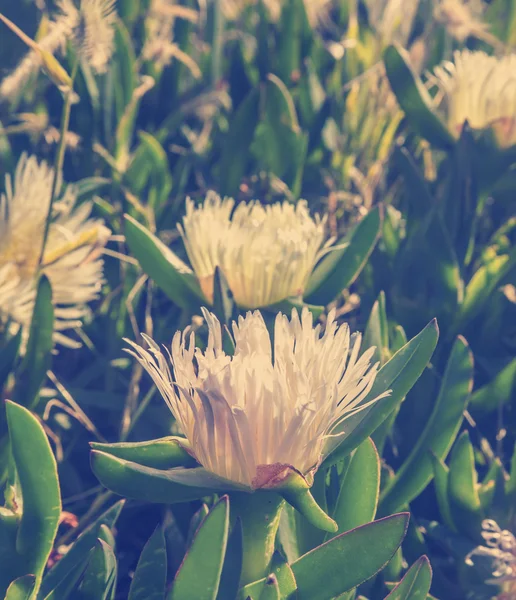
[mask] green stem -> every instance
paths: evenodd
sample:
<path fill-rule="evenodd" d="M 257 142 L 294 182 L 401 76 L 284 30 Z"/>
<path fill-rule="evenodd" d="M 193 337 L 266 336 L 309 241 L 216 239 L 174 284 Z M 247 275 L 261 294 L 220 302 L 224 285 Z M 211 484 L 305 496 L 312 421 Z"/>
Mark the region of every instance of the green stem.
<path fill-rule="evenodd" d="M 54 166 L 54 172 L 50 198 L 43 237 L 39 262 L 39 266 L 43 265 L 44 254 L 52 217 L 53 206 L 58 190 L 58 183 L 62 172 L 66 147 L 66 135 L 68 131 L 71 111 L 72 101 L 74 95 L 73 86 L 78 69 L 78 60 L 75 60 L 71 76 L 72 84 L 70 88 L 66 93 L 62 116 L 61 115 L 60 136 Z"/>
<path fill-rule="evenodd" d="M 278 529 L 281 511 L 284 501 L 279 495 L 273 492 L 260 491 L 253 493 L 237 492 L 230 494 L 230 508 L 232 520 L 240 519 L 242 524 L 243 540 L 243 558 L 240 585 L 243 586 L 268 576 L 271 561 L 275 546 L 275 540 Z"/>

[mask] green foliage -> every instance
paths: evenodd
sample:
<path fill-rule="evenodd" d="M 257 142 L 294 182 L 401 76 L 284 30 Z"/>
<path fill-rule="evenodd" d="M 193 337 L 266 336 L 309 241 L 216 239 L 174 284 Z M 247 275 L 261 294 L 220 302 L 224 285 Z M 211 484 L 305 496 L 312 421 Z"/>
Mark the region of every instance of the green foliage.
<path fill-rule="evenodd" d="M 0 593 L 8 600 L 295 600 L 417 600 L 471 598 L 486 600 L 504 591 L 493 585 L 493 561 L 470 553 L 484 541 L 481 532 L 485 518 L 516 534 L 516 254 L 514 113 L 510 81 L 474 70 L 480 85 L 468 84 L 468 100 L 479 110 L 456 128 L 449 114 L 454 104 L 431 71 L 463 49 L 493 54 L 493 61 L 511 53 L 516 43 L 516 3 L 504 0 L 443 7 L 445 3 L 414 2 L 414 14 L 395 12 L 396 4 L 371 1 L 312 3 L 304 0 L 158 3 L 151 0 L 117 0 L 114 23 L 97 23 L 90 50 L 101 49 L 104 25 L 112 37 L 112 53 L 100 73 L 80 45 L 87 18 L 57 51 L 44 49 L 45 62 L 65 84 L 77 69 L 69 131 L 59 131 L 65 99 L 49 79 L 36 72 L 18 81 L 9 95 L 0 80 L 0 175 L 12 178 L 0 187 L 0 387 L 0 478 L 4 500 L 0 513 Z M 213 392 L 226 375 L 226 357 L 216 356 L 220 370 L 208 383 L 202 360 L 189 373 L 175 363 L 154 386 L 142 367 L 124 352 L 126 338 L 140 343 L 143 333 L 169 348 L 175 332 L 186 330 L 197 348 L 212 352 L 200 307 L 206 307 L 220 319 L 223 349 L 229 357 L 246 346 L 246 383 L 261 366 L 255 351 L 266 339 L 233 339 L 232 322 L 245 314 L 215 257 L 228 240 L 216 240 L 204 257 L 213 278 L 213 299 L 207 300 L 179 233 L 187 195 L 198 205 L 211 189 L 238 202 L 256 199 L 265 205 L 304 199 L 311 213 L 325 218 L 325 239 L 303 285 L 275 304 L 258 307 L 271 334 L 276 314 L 307 308 L 323 330 L 329 309 L 363 336 L 360 353 L 373 346 L 378 372 L 370 389 L 361 388 L 354 413 L 323 432 L 318 461 L 302 472 L 291 463 L 287 441 L 250 484 L 225 479 L 206 469 L 195 446 L 202 428 L 217 430 L 210 454 L 221 450 L 231 462 L 229 437 L 242 448 L 242 471 L 251 459 L 250 442 L 260 439 L 252 421 L 243 436 L 242 398 L 214 397 L 231 412 L 215 411 L 184 432 L 159 396 L 170 385 L 184 406 L 209 403 L 202 386 Z M 54 1 L 41 12 L 36 2 L 3 3 L 2 13 L 39 44 L 59 17 Z M 300 405 L 287 439 L 290 445 L 323 415 L 308 371 L 298 373 Z M 26 185 L 14 170 L 18 157 L 26 151 L 57 165 L 64 153 L 64 172 Z M 8 75 L 26 50 L 2 19 L 1 76 Z M 57 191 L 47 248 L 57 246 L 48 263 L 39 264 L 41 226 L 48 184 Z M 258 274 L 259 252 L 234 259 L 254 289 L 271 281 L 270 265 Z M 113 234 L 106 246 L 96 232 L 101 218 Z M 340 355 L 325 354 L 325 367 L 337 369 Z M 302 243 L 293 256 L 279 256 L 303 265 Z M 263 415 L 277 416 L 277 406 L 263 406 Z M 289 240 L 288 227 L 269 237 Z M 338 389 L 361 385 L 343 378 Z M 275 365 L 288 378 L 290 365 Z M 298 443 L 302 455 L 312 439 Z M 67 215 L 74 195 L 77 212 Z M 64 346 L 62 331 L 74 341 Z"/>

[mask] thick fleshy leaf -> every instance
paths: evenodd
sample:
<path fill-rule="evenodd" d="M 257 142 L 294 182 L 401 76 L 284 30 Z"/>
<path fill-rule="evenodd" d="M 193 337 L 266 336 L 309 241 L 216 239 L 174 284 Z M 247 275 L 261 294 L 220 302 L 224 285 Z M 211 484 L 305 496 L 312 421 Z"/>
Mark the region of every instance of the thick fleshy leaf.
<path fill-rule="evenodd" d="M 434 201 L 423 175 L 419 170 L 409 150 L 403 146 L 399 146 L 394 149 L 393 157 L 403 176 L 405 186 L 407 193 L 407 199 L 409 203 L 408 212 L 407 227 L 410 235 L 414 228 L 414 225 L 420 222 L 428 213 L 434 205 Z"/>
<path fill-rule="evenodd" d="M 307 481 L 303 476 L 293 469 L 291 469 L 288 475 L 283 481 L 281 486 L 274 488 L 285 500 L 299 512 L 315 527 L 328 532 L 337 532 L 337 525 L 333 519 L 329 517 L 317 503 L 312 495 Z"/>
<path fill-rule="evenodd" d="M 350 286 L 358 276 L 375 246 L 380 230 L 382 217 L 380 208 L 377 207 L 370 211 L 346 237 L 335 244 L 336 248 L 341 248 L 329 252 L 316 267 L 309 280 L 305 294 L 306 301 L 313 304 L 326 305 L 345 289 Z"/>
<path fill-rule="evenodd" d="M 234 309 L 233 295 L 230 289 L 224 274 L 217 265 L 215 269 L 214 280 L 213 311 L 217 316 L 222 325 L 229 325 L 233 317 Z"/>
<path fill-rule="evenodd" d="M 388 324 L 386 309 L 385 293 L 382 291 L 373 305 L 366 327 L 363 340 L 363 348 L 375 347 L 375 353 L 371 361 L 374 362 L 378 361 L 382 366 L 389 357 L 389 347 Z"/>
<path fill-rule="evenodd" d="M 158 527 L 154 532 L 144 547 L 139 559 L 130 589 L 128 600 L 163 600 L 165 595 L 165 589 L 167 573 L 167 555 L 165 541 L 162 528 Z"/>
<path fill-rule="evenodd" d="M 241 520 L 238 517 L 229 535 L 224 562 L 217 596 L 217 600 L 224 600 L 227 598 L 236 598 L 242 569 L 243 547 L 243 537 Z"/>
<path fill-rule="evenodd" d="M 218 479 L 202 468 L 186 469 L 180 468 L 161 470 L 143 466 L 136 463 L 124 460 L 99 451 L 91 451 L 91 462 L 92 470 L 103 485 L 119 495 L 134 499 L 168 504 L 198 499 L 217 491 L 223 491 L 231 488 L 231 484 Z"/>
<path fill-rule="evenodd" d="M 45 566 L 53 546 L 61 512 L 60 492 L 56 462 L 46 435 L 38 420 L 24 407 L 8 401 L 6 407 L 11 447 L 21 494 L 21 499 L 22 513 L 16 540 L 16 551 L 25 558 L 26 571 L 36 576 L 36 589 L 38 589 Z"/>
<path fill-rule="evenodd" d="M 40 590 L 40 596 L 49 600 L 59 600 L 66 596 L 64 590 L 72 589 L 86 567 L 88 556 L 100 534 L 101 526 L 112 528 L 116 522 L 125 502 L 120 500 L 106 511 L 80 535 L 68 551 L 52 568 L 44 577 Z"/>
<path fill-rule="evenodd" d="M 260 92 L 259 88 L 253 88 L 242 102 L 236 111 L 230 124 L 228 132 L 225 137 L 225 141 L 219 165 L 220 194 L 234 197 L 238 192 L 241 181 L 246 171 L 249 155 L 248 149 L 252 142 L 259 117 Z"/>
<path fill-rule="evenodd" d="M 451 161 L 451 174 L 445 196 L 441 204 L 445 223 L 451 239 L 460 265 L 469 264 L 473 248 L 475 228 L 478 210 L 479 195 L 478 190 L 478 167 L 475 163 L 475 156 L 477 152 L 475 141 L 470 127 L 466 122 L 462 129 L 461 136 L 453 150 Z"/>
<path fill-rule="evenodd" d="M 166 600 L 216 600 L 227 544 L 229 524 L 229 506 L 228 497 L 224 496 L 212 509 L 201 525 L 177 573 L 171 590 Z"/>
<path fill-rule="evenodd" d="M 484 517 L 478 491 L 478 476 L 475 468 L 474 451 L 466 430 L 457 440 L 452 451 L 449 467 L 448 490 L 450 507 L 453 520 L 458 530 L 471 536 L 474 540 L 481 528 L 481 522 Z"/>
<path fill-rule="evenodd" d="M 100 451 L 122 459 L 157 469 L 170 469 L 176 467 L 190 467 L 198 464 L 189 453 L 184 449 L 189 447 L 189 443 L 186 439 L 172 436 L 159 439 L 141 442 L 123 442 L 110 444 L 94 442 L 90 444 L 92 449 Z"/>
<path fill-rule="evenodd" d="M 0 389 L 3 389 L 9 375 L 13 369 L 19 350 L 21 339 L 21 329 L 16 334 L 8 339 L 0 350 Z"/>
<path fill-rule="evenodd" d="M 279 585 L 276 576 L 273 574 L 267 577 L 261 593 L 258 600 L 280 600 L 281 598 Z"/>
<path fill-rule="evenodd" d="M 452 517 L 450 507 L 448 495 L 449 475 L 449 470 L 445 463 L 434 455 L 431 455 L 434 474 L 434 484 L 436 496 L 440 514 L 443 521 L 452 531 L 456 530 Z"/>
<path fill-rule="evenodd" d="M 279 553 L 274 553 L 273 560 L 271 567 L 271 575 L 275 576 L 280 592 L 280 598 L 286 598 L 291 599 L 296 598 L 296 591 L 297 587 L 293 572 L 291 567 Z M 245 600 L 250 597 L 259 599 L 265 587 L 268 578 L 263 578 L 241 588 L 237 596 L 238 600 Z"/>
<path fill-rule="evenodd" d="M 455 251 L 444 220 L 439 211 L 436 209 L 427 215 L 421 223 L 403 243 L 396 257 L 396 267 L 393 272 L 392 283 L 392 305 L 398 321 L 409 331 L 416 331 L 430 319 L 436 317 L 443 330 L 449 328 L 456 318 L 458 308 L 463 296 L 463 284 Z"/>
<path fill-rule="evenodd" d="M 456 329 L 459 330 L 468 322 L 481 313 L 485 306 L 489 298 L 505 276 L 513 269 L 516 264 L 516 247 L 509 254 L 505 254 L 495 257 L 477 270 L 467 285 L 465 290 L 464 299 L 461 305 L 457 320 Z"/>
<path fill-rule="evenodd" d="M 380 460 L 375 445 L 369 437 L 352 453 L 350 462 L 342 474 L 340 490 L 332 517 L 337 522 L 339 532 L 344 532 L 365 524 L 372 521 L 375 517 L 379 495 L 380 477 Z"/>
<path fill-rule="evenodd" d="M 21 577 L 13 581 L 7 591 L 4 600 L 30 600 L 36 584 L 36 577 L 30 574 Z"/>
<path fill-rule="evenodd" d="M 54 314 L 51 285 L 47 277 L 42 275 L 38 283 L 37 295 L 32 318 L 25 356 L 16 374 L 16 383 L 11 397 L 17 403 L 30 408 L 34 407 L 39 397 L 39 391 L 46 378 L 46 374 L 51 362 L 51 353 L 53 346 Z"/>
<path fill-rule="evenodd" d="M 160 240 L 137 221 L 129 215 L 125 215 L 125 235 L 127 243 L 131 252 L 138 261 L 142 269 L 170 299 L 182 308 L 191 308 L 199 305 L 199 301 L 203 298 L 197 279 L 191 269 L 171 250 Z"/>
<path fill-rule="evenodd" d="M 328 456 L 323 463 L 323 467 L 329 467 L 348 454 L 374 432 L 377 428 L 402 401 L 405 396 L 420 376 L 430 359 L 437 343 L 438 335 L 437 324 L 434 320 L 397 352 L 379 371 L 372 389 L 364 402 L 375 397 L 386 390 L 391 390 L 391 395 L 381 400 L 370 408 L 345 421 L 341 427 L 343 432 L 342 441 L 336 445 L 336 449 L 329 448 Z"/>
<path fill-rule="evenodd" d="M 400 45 L 389 45 L 384 53 L 384 62 L 387 76 L 393 91 L 400 105 L 415 131 L 430 142 L 433 146 L 443 149 L 449 149 L 454 145 L 455 141 L 445 125 L 436 113 L 432 105 L 432 100 L 424 85 L 412 68 L 408 54 Z"/>
<path fill-rule="evenodd" d="M 446 457 L 460 428 L 473 384 L 473 356 L 464 338 L 458 338 L 453 347 L 442 381 L 439 393 L 432 413 L 415 446 L 393 478 L 389 480 L 381 495 L 381 513 L 386 515 L 401 509 L 421 493 L 432 479 L 433 473 L 431 453 L 443 461 Z"/>
<path fill-rule="evenodd" d="M 512 397 L 512 392 L 516 384 L 516 357 L 502 369 L 485 385 L 478 389 L 471 395 L 470 406 L 474 411 L 485 412 L 490 412 L 495 410 L 510 401 Z"/>
<path fill-rule="evenodd" d="M 90 555 L 88 563 L 81 582 L 73 596 L 78 600 L 110 600 L 113 588 L 116 584 L 116 578 L 117 564 L 115 555 L 111 546 L 101 539 L 98 539 Z"/>
<path fill-rule="evenodd" d="M 334 538 L 303 556 L 291 565 L 297 584 L 298 600 L 329 600 L 357 586 L 373 576 L 386 565 L 402 542 L 408 526 L 409 513 L 401 513 L 362 526 Z"/>
<path fill-rule="evenodd" d="M 426 600 L 428 594 L 430 589 L 432 578 L 432 571 L 430 563 L 426 556 L 423 556 L 412 565 L 403 578 L 389 594 L 384 600 Z"/>

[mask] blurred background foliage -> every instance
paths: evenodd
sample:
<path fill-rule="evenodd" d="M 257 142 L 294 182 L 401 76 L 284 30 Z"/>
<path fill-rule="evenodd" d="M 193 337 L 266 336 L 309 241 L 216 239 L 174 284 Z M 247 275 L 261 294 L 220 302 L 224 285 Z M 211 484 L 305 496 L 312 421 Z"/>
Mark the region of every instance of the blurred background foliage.
<path fill-rule="evenodd" d="M 419 78 L 459 48 L 510 51 L 516 43 L 516 3 L 512 0 L 469 3 L 466 17 L 452 0 L 361 0 L 254 2 L 221 0 L 183 1 L 173 17 L 160 16 L 157 0 L 118 0 L 114 51 L 107 73 L 99 78 L 80 68 L 75 85 L 80 101 L 73 105 L 64 166 L 65 181 L 78 182 L 82 199 L 95 198 L 95 213 L 108 223 L 114 234 L 105 255 L 105 289 L 81 335 L 80 350 L 60 349 L 36 372 L 17 359 L 16 340 L 5 335 L 0 352 L 0 367 L 4 398 L 10 398 L 24 376 L 38 382 L 29 406 L 41 419 L 56 458 L 64 513 L 49 561 L 72 559 L 64 552 L 79 534 L 90 535 L 88 562 L 60 598 L 72 597 L 78 580 L 83 598 L 151 598 L 151 590 L 127 595 L 145 541 L 157 573 L 139 576 L 139 583 L 164 576 L 163 560 L 173 575 L 206 508 L 199 501 L 169 506 L 129 500 L 120 515 L 115 495 L 100 486 L 89 466 L 89 442 L 141 441 L 178 433 L 168 410 L 139 366 L 123 352 L 124 338 L 137 339 L 142 331 L 167 344 L 176 330 L 193 323 L 202 341 L 199 305 L 183 302 L 165 282 L 174 276 L 172 266 L 160 263 L 156 237 L 185 259 L 176 225 L 183 215 L 186 196 L 201 201 L 210 189 L 239 200 L 307 200 L 311 211 L 327 213 L 329 234 L 347 242 L 338 286 L 315 291 L 307 303 L 337 306 L 338 315 L 376 344 L 383 363 L 436 316 L 441 334 L 431 362 L 404 401 L 372 435 L 382 463 L 378 517 L 409 508 L 412 517 L 404 543 L 384 572 L 359 588 L 360 595 L 381 599 L 389 592 L 384 581 L 399 581 L 408 566 L 425 553 L 433 566 L 432 596 L 445 599 L 492 597 L 496 592 L 464 559 L 479 542 L 481 518 L 495 518 L 502 527 L 516 527 L 516 188 L 514 147 L 501 151 L 488 133 L 465 128 L 456 140 L 418 86 Z M 63 95 L 43 76 L 36 76 L 0 107 L 0 178 L 13 170 L 23 150 L 53 161 L 63 105 Z M 52 2 L 0 0 L 0 11 L 36 40 L 55 9 Z M 4 26 L 0 32 L 0 73 L 9 75 L 25 52 L 24 45 Z M 331 503 L 341 467 L 332 466 L 319 484 Z M 99 563 L 105 578 L 102 596 L 83 592 Z M 49 594 L 64 575 L 51 570 L 43 587 Z M 305 551 L 322 542 L 309 529 L 303 533 Z M 126 214 L 152 234 L 146 246 Z M 7 452 L 5 416 L 2 428 L 4 456 Z M 73 50 L 61 62 L 69 67 Z M 3 481 L 10 478 L 3 461 Z"/>

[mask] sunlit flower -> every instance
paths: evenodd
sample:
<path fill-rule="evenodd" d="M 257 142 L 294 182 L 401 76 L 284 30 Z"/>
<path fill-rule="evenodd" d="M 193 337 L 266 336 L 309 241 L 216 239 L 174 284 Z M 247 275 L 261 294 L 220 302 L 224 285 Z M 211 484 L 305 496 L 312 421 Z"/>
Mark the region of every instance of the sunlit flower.
<path fill-rule="evenodd" d="M 114 25 L 117 19 L 115 8 L 116 0 L 81 0 L 78 9 L 73 0 L 58 0 L 56 4 L 57 12 L 53 19 L 45 23 L 42 29 L 46 32 L 37 40 L 40 48 L 44 51 L 53 55 L 64 53 L 67 41 L 71 40 L 83 62 L 89 65 L 93 71 L 100 74 L 105 72 L 113 51 L 114 41 Z M 32 48 L 26 55 L 12 73 L 5 78 L 0 85 L 0 96 L 12 100 L 18 95 L 30 78 L 39 72 L 43 65 L 41 54 Z"/>
<path fill-rule="evenodd" d="M 305 10 L 310 23 L 313 27 L 326 15 L 331 5 L 332 0 L 304 0 Z M 221 6 L 226 18 L 232 20 L 237 19 L 246 7 L 252 6 L 256 9 L 258 3 L 257 0 L 222 0 Z M 282 7 L 284 3 L 280 0 L 263 0 L 272 21 L 277 21 L 280 17 Z"/>
<path fill-rule="evenodd" d="M 365 0 L 368 12 L 368 18 L 369 22 L 380 38 L 383 46 L 396 42 L 405 45 L 408 41 L 419 4 L 419 0 Z"/>
<path fill-rule="evenodd" d="M 435 68 L 430 81 L 438 86 L 438 100 L 446 115 L 450 131 L 458 137 L 466 120 L 473 129 L 484 129 L 491 128 L 499 145 L 504 148 L 508 147 L 516 143 L 516 53 L 499 58 L 488 55 L 484 52 L 463 50 L 454 52 L 454 62 L 445 62 Z"/>
<path fill-rule="evenodd" d="M 183 225 L 178 226 L 191 264 L 207 300 L 212 303 L 214 271 L 217 266 L 222 270 L 237 304 L 246 308 L 255 308 L 271 305 L 292 296 L 301 296 L 319 256 L 324 237 L 325 218 L 311 218 L 305 200 L 294 205 L 286 202 L 265 206 L 256 201 L 240 204 L 234 209 L 234 200 L 230 198 L 221 199 L 216 193 L 209 193 L 203 205 L 197 206 L 188 198 Z"/>
<path fill-rule="evenodd" d="M 152 0 L 146 21 L 146 38 L 142 53 L 144 59 L 152 61 L 160 68 L 167 66 L 175 58 L 184 63 L 196 78 L 201 77 L 201 71 L 193 58 L 182 50 L 173 40 L 175 23 L 177 18 L 187 20 L 194 23 L 198 21 L 198 12 L 191 8 L 179 5 L 175 0 Z"/>
<path fill-rule="evenodd" d="M 203 310 L 209 329 L 208 345 L 205 351 L 195 348 L 195 334 L 177 332 L 174 336 L 168 357 L 172 368 L 156 343 L 146 336 L 147 350 L 131 342 L 131 353 L 150 374 L 188 440 L 195 458 L 206 470 L 222 478 L 253 489 L 269 486 L 271 478 L 277 480 L 278 474 L 292 468 L 305 475 L 315 471 L 324 456 L 326 443 L 340 424 L 389 392 L 364 402 L 374 383 L 378 366 L 370 364 L 375 348 L 368 349 L 359 357 L 361 338 L 359 334 L 351 335 L 347 325 L 337 326 L 334 312 L 330 312 L 322 337 L 321 325 L 313 326 L 312 314 L 305 307 L 300 317 L 294 309 L 291 319 L 280 313 L 276 316 L 273 344 L 261 314 L 257 311 L 248 313 L 232 325 L 235 348 L 234 356 L 226 355 L 222 347 L 222 333 L 220 323 L 214 315 Z"/>
<path fill-rule="evenodd" d="M 82 59 L 97 73 L 105 73 L 114 48 L 114 27 L 117 17 L 115 8 L 116 0 L 81 0 L 78 16 L 78 25 L 74 33 L 76 46 Z"/>
<path fill-rule="evenodd" d="M 58 3 L 59 9 L 54 19 L 46 23 L 44 28 L 46 32 L 38 41 L 40 48 L 53 55 L 64 52 L 67 40 L 71 37 L 74 29 L 78 23 L 78 14 L 73 4 L 66 2 Z M 0 84 L 0 97 L 12 100 L 16 98 L 29 80 L 40 71 L 43 65 L 41 54 L 32 49 L 30 49 L 12 73 L 5 77 Z"/>
<path fill-rule="evenodd" d="M 492 579 L 487 580 L 487 583 L 500 586 L 502 593 L 498 598 L 502 599 L 511 600 L 516 597 L 516 538 L 513 533 L 507 530 L 502 530 L 494 520 L 488 519 L 482 522 L 482 536 L 486 542 L 486 546 L 479 546 L 472 551 L 468 556 L 466 560 L 467 564 L 473 564 L 471 556 L 483 556 L 492 559 Z"/>
<path fill-rule="evenodd" d="M 9 320 L 25 328 L 31 320 L 46 219 L 50 200 L 54 171 L 44 162 L 39 163 L 35 157 L 21 156 L 13 180 L 8 174 L 5 184 L 5 193 L 0 196 L 0 315 L 4 323 Z M 42 272 L 48 277 L 51 284 L 55 309 L 55 341 L 69 345 L 73 342 L 60 332 L 66 329 L 80 327 L 82 318 L 88 313 L 86 304 L 98 296 L 102 282 L 103 263 L 99 250 L 106 242 L 110 233 L 100 220 L 89 219 L 92 203 L 84 203 L 76 207 L 76 192 L 73 186 L 60 186 L 60 198 L 53 208 L 53 214 L 41 267 Z"/>
<path fill-rule="evenodd" d="M 468 37 L 473 36 L 482 39 L 488 34 L 488 25 L 481 20 L 482 12 L 482 3 L 477 1 L 465 0 L 438 0 L 434 9 L 434 17 L 445 26 L 448 33 L 459 41 L 464 42 Z"/>

